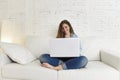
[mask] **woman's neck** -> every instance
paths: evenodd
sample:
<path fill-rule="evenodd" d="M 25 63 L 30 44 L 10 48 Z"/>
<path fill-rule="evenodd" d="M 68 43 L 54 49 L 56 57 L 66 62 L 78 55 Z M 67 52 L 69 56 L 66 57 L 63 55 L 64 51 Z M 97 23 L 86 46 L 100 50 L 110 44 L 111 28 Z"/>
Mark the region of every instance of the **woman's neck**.
<path fill-rule="evenodd" d="M 70 34 L 66 34 L 65 37 L 66 38 L 70 38 L 72 36 Z"/>

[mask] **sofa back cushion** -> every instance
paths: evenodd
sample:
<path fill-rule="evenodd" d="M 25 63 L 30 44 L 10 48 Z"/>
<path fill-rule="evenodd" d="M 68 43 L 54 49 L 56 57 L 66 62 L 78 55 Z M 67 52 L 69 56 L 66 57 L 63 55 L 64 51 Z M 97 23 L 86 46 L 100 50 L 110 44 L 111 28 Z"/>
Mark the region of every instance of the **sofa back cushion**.
<path fill-rule="evenodd" d="M 41 56 L 40 55 L 45 53 L 49 53 L 49 40 L 54 37 L 44 37 L 44 38 L 40 36 L 28 36 L 26 42 L 25 46 L 37 57 Z M 82 55 L 84 55 L 90 60 L 100 60 L 99 52 L 100 50 L 101 45 L 98 44 L 102 41 L 101 40 L 93 37 L 81 37 L 80 40 L 81 38 L 82 53 Z"/>
<path fill-rule="evenodd" d="M 101 48 L 101 44 L 100 46 L 99 42 L 100 44 L 102 39 L 100 39 L 92 37 L 83 37 L 81 38 L 82 48 L 82 55 L 86 56 L 88 59 L 89 60 L 100 60 L 100 56 L 99 53 Z"/>
<path fill-rule="evenodd" d="M 119 50 L 120 45 L 119 42 L 120 44 L 120 39 L 107 38 L 91 37 L 81 37 L 78 35 L 80 37 L 82 49 L 82 55 L 85 55 L 88 59 L 89 60 L 100 60 L 100 55 L 99 55 L 100 53 L 100 49 L 106 48 L 108 49 L 112 49 L 117 50 L 115 49 Z M 37 57 L 41 56 L 40 55 L 45 53 L 49 53 L 49 41 L 51 38 L 55 38 L 57 32 L 56 31 L 52 31 L 50 32 L 46 32 L 48 33 L 38 35 L 36 36 L 27 36 L 26 42 L 25 46 Z"/>
<path fill-rule="evenodd" d="M 27 37 L 25 45 L 32 53 L 33 54 L 38 58 L 41 54 L 48 53 L 49 53 L 49 38 L 45 37 L 47 38 L 42 38 L 39 36 L 31 36 Z"/>

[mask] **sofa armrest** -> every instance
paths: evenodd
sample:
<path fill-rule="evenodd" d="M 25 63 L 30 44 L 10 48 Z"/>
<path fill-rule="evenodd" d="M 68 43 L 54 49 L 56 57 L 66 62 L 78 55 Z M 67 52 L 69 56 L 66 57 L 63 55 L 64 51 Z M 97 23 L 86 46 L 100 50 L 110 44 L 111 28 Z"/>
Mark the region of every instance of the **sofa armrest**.
<path fill-rule="evenodd" d="M 12 62 L 9 58 L 5 53 L 0 53 L 0 67 L 6 64 L 8 64 Z"/>
<path fill-rule="evenodd" d="M 111 66 L 120 71 L 120 52 L 118 52 L 110 50 L 100 50 L 101 61 Z"/>
<path fill-rule="evenodd" d="M 5 53 L 0 52 L 0 80 L 4 80 L 2 78 L 2 72 L 1 74 L 2 67 L 3 65 L 8 64 L 12 62 L 9 58 Z"/>

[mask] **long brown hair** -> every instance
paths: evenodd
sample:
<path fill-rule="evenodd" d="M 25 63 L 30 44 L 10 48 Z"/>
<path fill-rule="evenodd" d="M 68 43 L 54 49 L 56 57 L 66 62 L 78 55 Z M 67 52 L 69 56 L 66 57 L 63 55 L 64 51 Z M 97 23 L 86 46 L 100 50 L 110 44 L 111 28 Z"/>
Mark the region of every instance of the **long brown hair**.
<path fill-rule="evenodd" d="M 56 39 L 57 38 L 64 38 L 65 37 L 65 33 L 62 31 L 63 27 L 62 29 L 63 24 L 67 24 L 68 25 L 70 29 L 70 33 L 71 35 L 74 34 L 74 31 L 69 21 L 68 20 L 64 20 L 60 22 L 58 31 Z"/>

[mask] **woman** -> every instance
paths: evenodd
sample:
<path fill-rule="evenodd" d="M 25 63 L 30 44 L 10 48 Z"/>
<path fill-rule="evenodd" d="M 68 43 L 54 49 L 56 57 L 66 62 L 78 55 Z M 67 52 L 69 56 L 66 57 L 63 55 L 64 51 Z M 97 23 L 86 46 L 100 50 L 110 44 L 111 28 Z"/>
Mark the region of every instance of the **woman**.
<path fill-rule="evenodd" d="M 87 65 L 88 61 L 88 60 L 85 56 L 73 57 L 65 58 L 67 57 L 61 57 L 63 58 L 59 57 L 61 58 L 57 57 L 50 57 L 50 55 L 48 54 L 44 54 L 40 56 L 40 58 L 41 66 L 44 67 L 51 69 L 58 70 L 60 70 L 65 69 L 63 70 L 70 69 L 76 69 L 83 68 Z M 77 35 L 75 34 L 73 29 L 69 21 L 65 20 L 63 20 L 59 25 L 58 34 L 57 32 L 57 37 L 55 38 L 77 38 Z"/>

